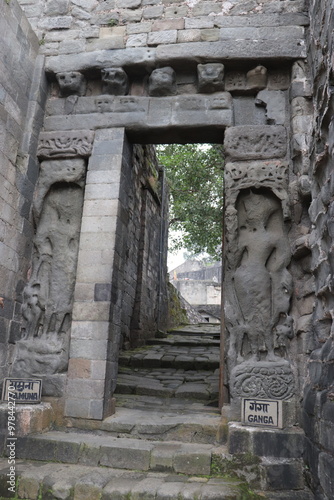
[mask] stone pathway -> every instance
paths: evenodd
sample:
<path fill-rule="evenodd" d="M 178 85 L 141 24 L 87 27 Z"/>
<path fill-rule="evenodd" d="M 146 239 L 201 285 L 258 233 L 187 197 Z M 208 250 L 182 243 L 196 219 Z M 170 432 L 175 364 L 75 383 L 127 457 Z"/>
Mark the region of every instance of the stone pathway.
<path fill-rule="evenodd" d="M 18 498 L 24 499 L 61 500 L 147 500 L 155 499 L 164 500 L 190 499 L 209 500 L 242 500 L 241 491 L 238 482 L 221 478 L 213 478 L 193 476 L 188 476 L 166 472 L 147 472 L 95 467 L 41 462 L 17 461 L 18 486 L 17 490 Z M 0 486 L 0 498 L 9 498 L 7 488 L 3 480 Z M 3 473 L 8 465 L 5 460 L 0 460 L 0 477 L 3 478 Z"/>
<path fill-rule="evenodd" d="M 116 413 L 101 422 L 90 423 L 92 430 L 87 430 L 88 421 L 68 418 L 67 427 L 19 438 L 16 443 L 16 471 L 17 483 L 15 497 L 8 494 L 8 461 L 0 458 L 0 500 L 7 498 L 19 498 L 27 500 L 232 500 L 314 500 L 309 490 L 284 490 L 277 492 L 270 491 L 277 478 L 276 463 L 264 459 L 254 464 L 235 464 L 236 457 L 230 454 L 226 442 L 226 428 L 217 407 L 219 370 L 219 327 L 211 325 L 192 325 L 173 332 L 165 338 L 151 340 L 147 347 L 121 353 L 116 399 Z M 231 479 L 231 471 L 237 473 L 240 479 Z M 250 486 L 259 493 L 250 493 Z M 298 470 L 300 458 L 295 465 Z"/>
<path fill-rule="evenodd" d="M 142 348 L 122 352 L 119 359 L 119 373 L 116 394 L 129 394 L 151 396 L 163 398 L 181 398 L 187 400 L 193 400 L 204 401 L 211 404 L 218 401 L 219 367 L 220 360 L 219 329 L 216 325 L 192 325 L 175 330 L 165 338 L 151 340 L 148 345 Z"/>

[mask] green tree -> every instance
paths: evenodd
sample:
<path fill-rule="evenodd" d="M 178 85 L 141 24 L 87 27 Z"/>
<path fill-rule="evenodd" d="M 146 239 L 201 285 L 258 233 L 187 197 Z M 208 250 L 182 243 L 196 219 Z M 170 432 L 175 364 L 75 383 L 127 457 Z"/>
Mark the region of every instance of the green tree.
<path fill-rule="evenodd" d="M 173 144 L 156 146 L 159 161 L 165 168 L 170 190 L 170 229 L 182 231 L 182 237 L 171 237 L 170 250 L 172 251 L 185 247 L 190 253 L 197 254 L 205 251 L 216 260 L 221 254 L 223 205 L 223 175 L 224 161 L 222 145 Z"/>

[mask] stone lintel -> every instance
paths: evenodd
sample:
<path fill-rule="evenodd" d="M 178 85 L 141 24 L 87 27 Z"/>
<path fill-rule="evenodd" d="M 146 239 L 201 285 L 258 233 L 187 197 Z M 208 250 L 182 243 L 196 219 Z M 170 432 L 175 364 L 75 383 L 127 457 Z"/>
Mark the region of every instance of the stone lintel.
<path fill-rule="evenodd" d="M 231 94 L 227 92 L 218 92 L 208 95 L 197 94 L 166 97 L 105 96 L 78 98 L 74 114 L 64 116 L 65 112 L 64 104 L 62 99 L 57 100 L 49 110 L 50 115 L 45 119 L 45 129 L 49 131 L 80 129 L 89 126 L 92 130 L 96 129 L 124 127 L 130 138 L 143 143 L 161 142 L 162 138 L 166 141 L 188 133 L 190 142 L 196 133 L 200 143 L 205 139 L 209 142 L 222 141 L 222 129 L 233 125 L 233 107 Z"/>
<path fill-rule="evenodd" d="M 187 61 L 187 65 L 209 62 L 222 62 L 231 60 L 246 61 L 271 60 L 294 60 L 307 57 L 304 39 L 304 28 L 297 26 L 281 26 L 272 28 L 264 27 L 248 28 L 243 37 L 237 36 L 239 28 L 221 28 L 220 41 L 214 42 L 193 42 L 189 43 L 160 45 L 156 48 L 139 47 L 128 49 L 104 50 L 74 54 L 51 56 L 46 59 L 46 71 L 49 75 L 61 72 L 74 71 L 95 72 L 102 68 L 110 66 L 119 66 L 125 68 L 135 68 L 142 67 L 144 72 L 159 65 L 176 65 Z"/>

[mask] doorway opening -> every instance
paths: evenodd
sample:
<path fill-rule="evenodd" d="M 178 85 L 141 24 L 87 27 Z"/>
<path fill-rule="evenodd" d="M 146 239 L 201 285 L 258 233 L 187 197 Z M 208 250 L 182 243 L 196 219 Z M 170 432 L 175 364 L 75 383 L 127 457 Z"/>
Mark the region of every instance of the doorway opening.
<path fill-rule="evenodd" d="M 223 209 L 223 187 L 224 159 L 222 146 L 213 144 L 163 144 L 155 146 L 144 146 L 156 150 L 158 171 L 150 173 L 149 188 L 145 191 L 155 192 L 160 201 L 161 219 L 160 241 L 155 250 L 163 255 L 162 267 L 166 270 L 167 233 L 170 254 L 177 252 L 184 261 L 181 266 L 169 267 L 169 283 L 161 299 L 168 312 L 167 327 L 159 329 L 154 335 L 138 343 L 138 333 L 135 341 L 124 347 L 119 358 L 119 368 L 115 399 L 123 406 L 137 407 L 145 401 L 144 405 L 168 405 L 172 411 L 186 404 L 218 409 L 220 373 L 220 339 Z M 142 273 L 150 272 L 150 265 L 144 261 L 148 258 L 144 251 L 142 258 L 142 268 L 137 276 L 143 276 L 138 289 L 141 293 L 148 293 L 142 283 L 146 280 Z M 144 211 L 150 203 L 146 197 L 142 207 L 141 228 L 150 226 Z M 143 231 L 142 249 L 152 246 L 153 236 Z M 138 296 L 136 303 L 138 307 L 137 321 L 144 308 L 142 297 Z M 163 204 L 163 190 L 170 201 L 168 211 Z M 180 307 L 176 313 L 176 302 Z M 184 316 L 178 316 L 181 309 Z"/>

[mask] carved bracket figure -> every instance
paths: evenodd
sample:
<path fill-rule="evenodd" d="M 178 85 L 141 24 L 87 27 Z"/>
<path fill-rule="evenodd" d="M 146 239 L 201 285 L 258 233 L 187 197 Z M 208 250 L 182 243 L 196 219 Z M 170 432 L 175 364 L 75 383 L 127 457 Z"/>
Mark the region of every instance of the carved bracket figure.
<path fill-rule="evenodd" d="M 64 72 L 56 74 L 56 78 L 59 85 L 60 91 L 60 97 L 67 97 L 71 95 L 84 96 L 86 92 L 86 79 L 82 73 L 75 71 L 70 72 Z"/>
<path fill-rule="evenodd" d="M 107 94 L 119 96 L 119 95 L 123 96 L 128 94 L 129 88 L 129 80 L 127 75 L 125 71 L 120 67 L 109 67 L 101 70 L 102 80 L 102 93 Z"/>
<path fill-rule="evenodd" d="M 153 70 L 149 78 L 149 89 L 148 91 L 150 96 L 154 96 L 159 97 L 164 96 L 177 95 L 176 75 L 174 69 L 170 67 L 165 67 Z"/>
<path fill-rule="evenodd" d="M 220 63 L 209 63 L 207 64 L 200 64 L 197 66 L 198 78 L 198 91 L 205 93 L 211 93 L 220 91 L 224 90 L 224 65 Z"/>

